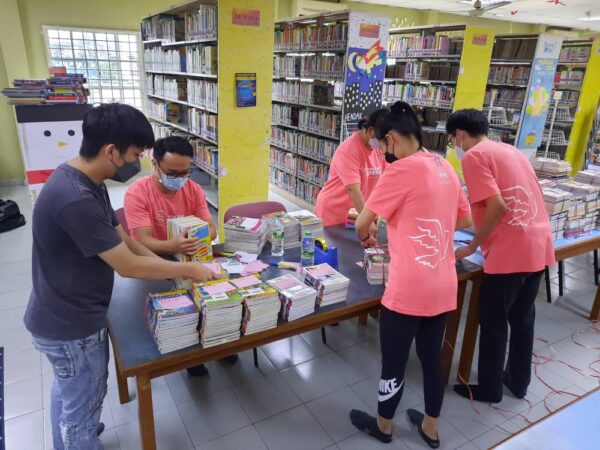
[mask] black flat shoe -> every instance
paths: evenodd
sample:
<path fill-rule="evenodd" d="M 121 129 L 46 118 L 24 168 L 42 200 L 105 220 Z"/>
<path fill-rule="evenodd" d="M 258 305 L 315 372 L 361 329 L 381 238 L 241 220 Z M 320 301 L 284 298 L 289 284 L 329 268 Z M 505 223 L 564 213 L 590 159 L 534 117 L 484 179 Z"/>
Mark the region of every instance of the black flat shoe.
<path fill-rule="evenodd" d="M 436 449 L 440 447 L 439 435 L 437 439 L 433 439 L 426 435 L 422 428 L 422 423 L 424 418 L 424 414 L 416 410 L 412 409 L 407 409 L 407 416 L 409 423 L 415 427 L 424 441 L 432 448 Z"/>
<path fill-rule="evenodd" d="M 376 418 L 363 411 L 352 409 L 349 415 L 351 423 L 358 429 L 383 443 L 388 443 L 392 442 L 392 435 L 384 433 L 379 429 Z"/>
<path fill-rule="evenodd" d="M 192 367 L 186 369 L 189 375 L 196 377 L 204 376 L 208 374 L 208 370 L 205 365 L 201 365 Z"/>
<path fill-rule="evenodd" d="M 97 426 L 97 436 L 100 436 L 103 432 L 105 429 L 105 424 L 101 422 L 99 422 Z"/>

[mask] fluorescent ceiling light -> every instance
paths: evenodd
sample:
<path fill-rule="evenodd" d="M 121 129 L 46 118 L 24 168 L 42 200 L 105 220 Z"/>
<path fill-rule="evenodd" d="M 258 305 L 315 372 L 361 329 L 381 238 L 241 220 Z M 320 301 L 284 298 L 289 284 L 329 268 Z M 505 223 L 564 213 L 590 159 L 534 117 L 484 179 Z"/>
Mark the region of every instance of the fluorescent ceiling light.
<path fill-rule="evenodd" d="M 582 21 L 600 21 L 600 16 L 587 16 L 583 17 L 577 18 L 577 20 Z"/>

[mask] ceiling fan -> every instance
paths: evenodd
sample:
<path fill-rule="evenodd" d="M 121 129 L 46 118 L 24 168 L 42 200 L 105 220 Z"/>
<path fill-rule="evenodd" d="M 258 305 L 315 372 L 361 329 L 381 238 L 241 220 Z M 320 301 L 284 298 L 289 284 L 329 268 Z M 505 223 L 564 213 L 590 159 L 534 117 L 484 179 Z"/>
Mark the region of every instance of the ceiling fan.
<path fill-rule="evenodd" d="M 473 9 L 469 10 L 468 15 L 477 17 L 481 16 L 485 13 L 494 9 L 511 4 L 513 0 L 508 0 L 500 1 L 484 6 L 482 6 L 481 0 L 476 0 L 473 4 Z"/>

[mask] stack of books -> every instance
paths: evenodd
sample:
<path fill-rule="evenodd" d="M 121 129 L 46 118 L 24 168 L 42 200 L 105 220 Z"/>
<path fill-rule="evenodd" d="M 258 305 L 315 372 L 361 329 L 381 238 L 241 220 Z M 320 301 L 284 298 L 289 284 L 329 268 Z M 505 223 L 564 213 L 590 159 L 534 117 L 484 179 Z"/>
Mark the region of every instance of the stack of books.
<path fill-rule="evenodd" d="M 279 294 L 279 298 L 281 302 L 281 319 L 287 321 L 292 321 L 306 316 L 314 312 L 316 302 L 317 294 L 316 290 L 306 285 L 290 274 L 287 274 L 267 281 L 267 283 L 277 290 Z"/>
<path fill-rule="evenodd" d="M 183 262 L 198 261 L 202 262 L 211 261 L 213 257 L 209 225 L 208 223 L 194 216 L 185 216 L 187 217 L 169 218 L 167 221 L 167 240 L 173 240 L 183 234 L 189 238 L 196 238 L 200 241 L 199 250 L 193 255 L 189 255 L 178 253 L 175 256 L 178 260 Z"/>
<path fill-rule="evenodd" d="M 300 224 L 300 228 L 299 232 L 300 240 L 304 236 L 304 232 L 311 231 L 313 238 L 324 237 L 323 224 L 321 219 L 311 212 L 307 210 L 299 210 L 297 211 L 288 212 L 288 215 L 298 220 Z"/>
<path fill-rule="evenodd" d="M 13 86 L 15 87 L 2 89 L 2 93 L 7 97 L 8 104 L 13 105 L 44 104 L 46 97 L 46 84 L 45 80 L 33 80 L 19 79 L 13 81 Z"/>
<path fill-rule="evenodd" d="M 154 339 L 161 354 L 166 353 L 200 343 L 197 329 L 198 321 L 198 309 L 185 290 L 176 290 L 162 293 L 151 293 L 147 296 L 145 310 L 147 326 Z"/>
<path fill-rule="evenodd" d="M 327 263 L 300 268 L 300 276 L 304 283 L 316 289 L 318 294 L 317 299 L 317 306 L 322 307 L 346 301 L 350 280 L 327 264 Z"/>
<path fill-rule="evenodd" d="M 542 178 L 567 178 L 572 169 L 571 165 L 569 161 L 563 161 L 558 159 L 539 156 L 533 159 L 531 163 L 538 177 Z"/>
<path fill-rule="evenodd" d="M 348 229 L 355 229 L 355 224 L 359 214 L 357 210 L 355 208 L 351 208 L 348 212 L 346 220 L 345 227 Z"/>
<path fill-rule="evenodd" d="M 575 181 L 586 184 L 589 184 L 597 186 L 600 185 L 600 171 L 594 170 L 583 170 L 578 172 L 575 178 Z"/>
<path fill-rule="evenodd" d="M 239 339 L 240 335 L 240 326 L 242 318 L 242 304 L 243 298 L 240 294 L 235 286 L 228 281 L 213 281 L 204 283 L 195 284 L 193 288 L 194 301 L 200 310 L 201 319 L 200 332 L 200 342 L 205 348 L 221 344 Z"/>
<path fill-rule="evenodd" d="M 212 271 L 214 275 L 216 280 L 222 279 L 226 279 L 229 277 L 229 273 L 217 262 L 207 262 L 199 263 Z M 177 289 L 181 289 L 190 290 L 193 288 L 193 281 L 188 278 L 176 278 L 173 280 Z"/>
<path fill-rule="evenodd" d="M 85 86 L 86 80 L 83 74 L 71 73 L 67 73 L 65 68 L 49 68 L 51 76 L 47 79 L 15 79 L 13 82 L 13 87 L 5 88 L 1 91 L 8 99 L 8 104 L 15 105 L 63 104 L 86 104 L 89 91 Z"/>
<path fill-rule="evenodd" d="M 390 255 L 387 249 L 379 248 L 368 248 L 364 250 L 363 262 L 363 266 L 366 272 L 367 280 L 370 285 L 380 285 L 385 284 L 389 274 Z"/>
<path fill-rule="evenodd" d="M 262 220 L 268 223 L 269 228 L 268 239 L 271 243 L 271 227 L 275 219 L 275 214 L 282 214 L 280 220 L 282 221 L 284 228 L 284 239 L 283 243 L 284 249 L 296 248 L 296 247 L 300 246 L 300 225 L 298 220 L 285 212 L 279 213 L 270 213 L 263 216 Z"/>
<path fill-rule="evenodd" d="M 277 290 L 265 282 L 262 281 L 258 275 L 251 275 L 231 280 L 231 283 L 235 285 L 243 299 L 243 313 L 241 329 L 242 334 L 247 335 L 267 330 L 276 327 L 281 305 Z"/>
<path fill-rule="evenodd" d="M 260 254 L 267 239 L 268 231 L 268 224 L 264 221 L 260 219 L 232 216 L 224 225 L 225 239 L 224 250 L 227 252 L 244 251 L 257 254 Z"/>

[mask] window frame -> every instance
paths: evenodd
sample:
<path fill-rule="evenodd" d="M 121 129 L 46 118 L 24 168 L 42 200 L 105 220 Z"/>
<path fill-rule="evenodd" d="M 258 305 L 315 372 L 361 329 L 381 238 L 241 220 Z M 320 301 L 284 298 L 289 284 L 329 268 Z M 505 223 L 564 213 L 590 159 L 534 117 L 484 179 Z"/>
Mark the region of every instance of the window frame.
<path fill-rule="evenodd" d="M 52 30 L 70 32 L 71 51 L 74 51 L 72 32 L 90 33 L 98 33 L 135 36 L 137 45 L 135 45 L 138 58 L 133 62 L 137 63 L 137 70 L 129 70 L 133 73 L 137 73 L 137 83 L 134 78 L 132 90 L 134 91 L 133 103 L 124 95 L 124 91 L 130 89 L 129 87 L 125 87 L 123 81 L 129 81 L 124 79 L 122 74 L 123 70 L 122 68 L 108 70 L 119 72 L 118 83 L 118 87 L 114 86 L 114 79 L 110 79 L 111 87 L 105 87 L 101 85 L 100 70 L 107 70 L 98 68 L 98 80 L 100 84 L 97 86 L 91 86 L 90 79 L 88 72 L 89 67 L 81 71 L 85 73 L 87 80 L 86 84 L 90 92 L 89 99 L 90 103 L 110 102 L 115 101 L 113 96 L 109 97 L 105 97 L 102 91 L 107 89 L 119 91 L 119 97 L 118 102 L 128 104 L 142 110 L 146 96 L 143 80 L 144 74 L 143 45 L 140 31 L 76 27 L 48 25 L 42 25 L 47 62 L 47 67 L 53 67 L 52 60 L 58 58 L 53 58 L 51 50 L 49 31 Z M 99 59 L 97 53 L 95 58 L 84 58 L 87 67 L 87 61 L 106 61 L 103 59 Z M 74 56 L 70 58 L 59 57 L 63 61 L 75 61 L 79 59 Z M 100 99 L 92 97 L 92 90 L 99 91 Z M 117 56 L 118 63 L 123 62 L 130 62 Z M 96 44 L 97 40 L 94 34 L 94 51 L 97 52 Z M 121 51 L 117 46 L 117 55 L 120 55 Z M 135 91 L 139 92 L 139 99 L 136 98 Z M 82 42 L 90 41 L 83 38 Z M 135 104 L 137 99 L 140 104 Z M 73 71 L 78 72 L 77 67 Z M 117 38 L 115 42 L 120 42 Z"/>

